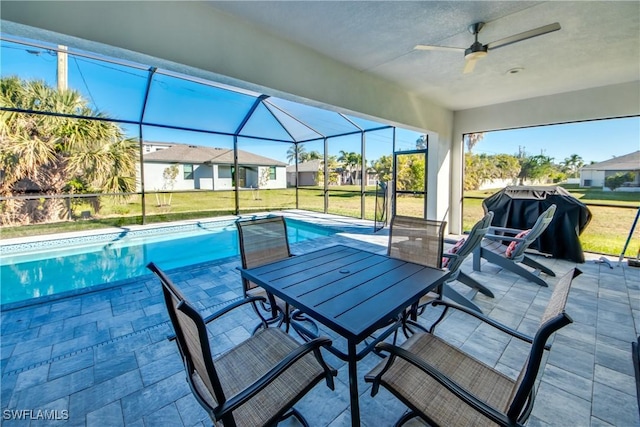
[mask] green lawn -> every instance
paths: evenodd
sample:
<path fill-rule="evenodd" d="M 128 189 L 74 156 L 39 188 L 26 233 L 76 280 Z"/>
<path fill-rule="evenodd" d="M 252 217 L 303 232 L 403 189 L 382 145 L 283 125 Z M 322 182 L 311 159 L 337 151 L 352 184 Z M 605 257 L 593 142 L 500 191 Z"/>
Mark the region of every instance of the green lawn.
<path fill-rule="evenodd" d="M 636 214 L 636 208 L 640 203 L 640 193 L 605 192 L 600 190 L 567 188 L 578 198 L 589 205 L 593 218 L 580 238 L 584 251 L 613 255 L 619 255 L 623 247 Z M 147 223 L 193 219 L 234 214 L 235 192 L 194 192 L 174 193 L 169 200 L 169 195 L 147 195 L 145 201 Z M 91 211 L 91 219 L 18 227 L 2 227 L 2 238 L 103 228 L 110 226 L 124 226 L 142 223 L 142 200 L 138 197 L 122 203 L 104 198 L 101 202 L 101 209 L 97 215 L 87 204 L 74 206 L 74 216 L 80 219 L 82 211 Z M 238 196 L 241 213 L 246 213 L 296 208 L 295 189 L 282 190 L 240 191 Z M 361 200 L 358 186 L 342 186 L 330 189 L 328 213 L 354 217 L 360 217 Z M 477 220 L 483 217 L 482 200 L 499 190 L 466 192 L 463 207 L 463 222 L 465 230 L 469 230 Z M 324 212 L 323 190 L 319 188 L 299 189 L 299 209 Z M 398 212 L 405 215 L 422 216 L 424 201 L 422 197 L 404 196 L 398 199 Z M 373 220 L 375 205 L 375 187 L 369 187 L 365 199 L 365 217 Z M 635 257 L 640 246 L 640 223 L 625 254 L 629 257 Z"/>

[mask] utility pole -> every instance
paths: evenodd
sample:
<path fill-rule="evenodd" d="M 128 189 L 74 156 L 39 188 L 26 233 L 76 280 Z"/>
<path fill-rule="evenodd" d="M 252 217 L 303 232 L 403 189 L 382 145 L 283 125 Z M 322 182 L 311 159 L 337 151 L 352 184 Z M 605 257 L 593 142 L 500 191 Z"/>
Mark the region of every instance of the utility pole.
<path fill-rule="evenodd" d="M 68 86 L 68 60 L 67 47 L 62 45 L 58 45 L 57 58 L 57 87 L 59 92 L 67 91 Z"/>

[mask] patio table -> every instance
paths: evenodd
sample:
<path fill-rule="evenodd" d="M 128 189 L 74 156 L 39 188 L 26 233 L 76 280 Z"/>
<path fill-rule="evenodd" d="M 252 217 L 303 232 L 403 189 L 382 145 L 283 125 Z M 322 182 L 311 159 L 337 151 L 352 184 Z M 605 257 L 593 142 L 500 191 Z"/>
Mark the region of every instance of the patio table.
<path fill-rule="evenodd" d="M 348 363 L 348 369 L 352 426 L 360 426 L 359 400 L 357 378 L 357 362 L 367 355 L 379 341 L 384 339 L 397 330 L 404 309 L 415 303 L 423 296 L 444 282 L 449 272 L 392 258 L 371 252 L 342 245 L 336 245 L 250 269 L 241 269 L 241 275 L 259 285 L 346 339 L 347 343 L 347 354 L 333 346 L 330 351 Z M 359 352 L 356 346 L 382 327 L 388 327 Z"/>

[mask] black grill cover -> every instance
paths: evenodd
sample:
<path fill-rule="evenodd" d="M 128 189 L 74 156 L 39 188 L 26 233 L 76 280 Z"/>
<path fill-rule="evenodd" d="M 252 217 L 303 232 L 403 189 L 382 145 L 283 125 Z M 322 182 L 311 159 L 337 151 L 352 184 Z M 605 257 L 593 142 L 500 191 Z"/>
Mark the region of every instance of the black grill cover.
<path fill-rule="evenodd" d="M 539 215 L 545 211 L 550 205 L 555 204 L 557 208 L 552 221 L 544 232 L 531 247 L 541 252 L 549 254 L 556 258 L 566 259 L 578 263 L 584 263 L 584 256 L 580 242 L 579 237 L 591 220 L 591 213 L 587 207 L 563 188 L 558 186 L 509 186 L 482 201 L 485 212 L 493 210 L 494 214 L 492 225 L 520 229 L 528 229 L 532 227 Z"/>

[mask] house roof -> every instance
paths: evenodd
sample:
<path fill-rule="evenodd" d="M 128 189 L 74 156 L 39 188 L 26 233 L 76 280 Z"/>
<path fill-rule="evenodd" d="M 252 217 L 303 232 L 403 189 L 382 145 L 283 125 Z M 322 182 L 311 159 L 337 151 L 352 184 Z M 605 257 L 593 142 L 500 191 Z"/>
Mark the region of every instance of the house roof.
<path fill-rule="evenodd" d="M 638 151 L 597 163 L 584 166 L 581 170 L 618 170 L 623 171 L 636 170 L 640 170 L 640 149 Z"/>
<path fill-rule="evenodd" d="M 318 172 L 321 167 L 321 160 L 317 159 L 312 160 L 301 163 L 298 164 L 298 172 Z M 286 171 L 289 172 L 295 172 L 296 170 L 295 164 L 287 166 Z"/>
<path fill-rule="evenodd" d="M 168 148 L 145 154 L 143 158 L 145 162 L 186 163 L 202 164 L 206 163 L 219 164 L 234 164 L 234 154 L 233 149 L 200 146 L 181 144 L 175 144 Z M 244 165 L 269 166 L 286 166 L 286 163 L 242 150 L 238 150 L 238 163 Z"/>

